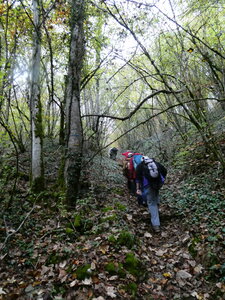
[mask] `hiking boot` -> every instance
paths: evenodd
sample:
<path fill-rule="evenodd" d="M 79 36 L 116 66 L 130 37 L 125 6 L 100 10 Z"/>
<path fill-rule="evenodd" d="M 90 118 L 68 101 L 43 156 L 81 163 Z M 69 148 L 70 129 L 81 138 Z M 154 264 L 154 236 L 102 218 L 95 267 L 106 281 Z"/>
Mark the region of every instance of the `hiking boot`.
<path fill-rule="evenodd" d="M 153 228 L 154 232 L 159 233 L 160 231 L 160 226 L 153 226 Z"/>

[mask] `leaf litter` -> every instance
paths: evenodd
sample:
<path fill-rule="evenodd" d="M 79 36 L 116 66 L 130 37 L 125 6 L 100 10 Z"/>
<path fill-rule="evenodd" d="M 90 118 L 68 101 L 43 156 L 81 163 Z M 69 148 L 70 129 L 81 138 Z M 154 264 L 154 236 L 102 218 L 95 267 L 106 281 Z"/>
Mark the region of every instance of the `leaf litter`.
<path fill-rule="evenodd" d="M 135 197 L 127 197 L 127 193 L 119 194 L 103 189 L 97 200 L 94 194 L 85 204 L 78 205 L 76 212 L 70 212 L 65 216 L 56 211 L 39 206 L 32 212 L 32 220 L 12 236 L 1 256 L 0 293 L 0 299 L 94 299 L 98 300 L 109 299 L 210 299 L 222 299 L 225 290 L 225 286 L 219 272 L 222 264 L 217 263 L 218 273 L 214 278 L 210 278 L 210 267 L 203 264 L 201 257 L 205 255 L 202 246 L 203 240 L 206 245 L 207 233 L 204 224 L 193 233 L 193 228 L 186 227 L 170 205 L 162 202 L 160 206 L 160 211 L 162 230 L 160 234 L 156 234 L 151 230 L 149 215 L 147 209 L 138 205 Z M 72 226 L 75 213 L 79 213 L 85 222 L 78 228 Z M 198 231 L 198 236 L 205 234 L 201 241 L 193 239 Z M 116 187 L 126 191 L 124 186 Z M 81 214 L 86 209 L 85 216 Z M 87 220 L 91 225 L 87 227 Z"/>

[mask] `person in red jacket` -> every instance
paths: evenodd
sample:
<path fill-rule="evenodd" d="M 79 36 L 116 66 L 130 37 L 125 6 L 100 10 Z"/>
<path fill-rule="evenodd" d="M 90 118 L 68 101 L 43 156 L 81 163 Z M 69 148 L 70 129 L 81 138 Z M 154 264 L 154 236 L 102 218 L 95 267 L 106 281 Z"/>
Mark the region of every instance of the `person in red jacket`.
<path fill-rule="evenodd" d="M 133 155 L 139 154 L 141 153 L 131 152 L 133 151 L 128 151 L 121 154 L 125 157 L 123 163 L 123 174 L 127 179 L 127 186 L 129 191 L 131 195 L 135 196 L 136 194 L 136 184 L 135 180 L 136 178 L 136 174 L 133 163 Z"/>

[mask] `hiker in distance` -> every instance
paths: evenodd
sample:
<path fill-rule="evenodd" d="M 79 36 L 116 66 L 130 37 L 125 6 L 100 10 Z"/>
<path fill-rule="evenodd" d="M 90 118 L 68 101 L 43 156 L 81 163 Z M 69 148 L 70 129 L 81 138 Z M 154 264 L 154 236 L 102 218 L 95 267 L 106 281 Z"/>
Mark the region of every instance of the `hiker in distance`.
<path fill-rule="evenodd" d="M 137 166 L 136 173 L 136 193 L 141 196 L 147 203 L 148 208 L 151 218 L 151 222 L 153 229 L 156 233 L 160 233 L 160 225 L 159 210 L 158 206 L 159 202 L 159 190 L 164 183 L 167 173 L 166 168 L 161 164 L 150 158 L 146 156 L 142 156 L 142 162 Z"/>
<path fill-rule="evenodd" d="M 110 149 L 109 153 L 110 159 L 116 160 L 118 149 L 115 147 L 114 147 Z"/>

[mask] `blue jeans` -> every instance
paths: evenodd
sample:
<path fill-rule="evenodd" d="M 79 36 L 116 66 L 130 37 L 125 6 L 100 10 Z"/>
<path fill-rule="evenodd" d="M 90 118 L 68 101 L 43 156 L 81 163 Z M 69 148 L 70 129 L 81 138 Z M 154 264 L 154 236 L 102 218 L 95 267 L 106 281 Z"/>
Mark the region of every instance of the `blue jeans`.
<path fill-rule="evenodd" d="M 159 211 L 158 207 L 159 201 L 159 190 L 152 189 L 151 187 L 147 186 L 143 188 L 143 198 L 147 200 L 146 201 L 148 206 L 149 214 L 150 212 L 152 226 L 160 226 Z"/>

